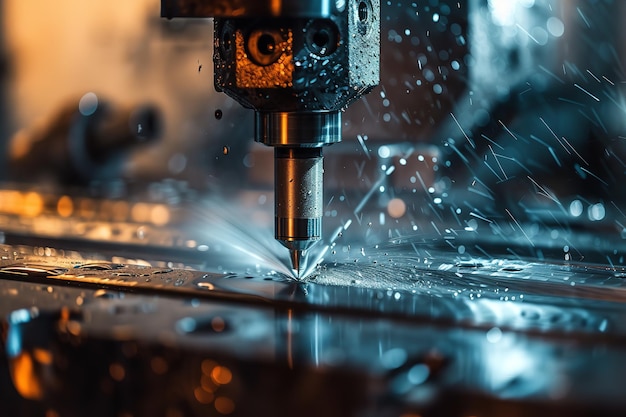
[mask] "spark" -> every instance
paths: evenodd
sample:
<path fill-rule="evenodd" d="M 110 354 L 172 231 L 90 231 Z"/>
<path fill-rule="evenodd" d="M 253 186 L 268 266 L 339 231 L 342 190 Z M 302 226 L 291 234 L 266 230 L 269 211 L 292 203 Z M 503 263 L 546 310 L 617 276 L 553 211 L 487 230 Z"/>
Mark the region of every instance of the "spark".
<path fill-rule="evenodd" d="M 490 260 L 494 258 L 486 252 L 483 248 L 478 245 L 474 245 L 475 248 L 482 253 L 488 258 L 489 258 Z"/>
<path fill-rule="evenodd" d="M 498 121 L 505 130 L 516 140 L 518 140 L 518 138 L 514 135 L 512 131 L 510 131 L 508 127 L 500 120 L 498 120 Z"/>
<path fill-rule="evenodd" d="M 564 143 L 562 143 L 558 136 L 555 133 L 545 121 L 541 116 L 540 118 L 539 118 L 541 121 L 542 122 L 554 137 L 557 141 L 564 149 L 567 153 L 571 155 L 571 154 L 570 150 L 566 147 Z"/>
<path fill-rule="evenodd" d="M 601 128 L 603 129 L 604 133 L 608 133 L 607 129 L 602 121 L 595 108 L 592 108 L 592 111 Z"/>
<path fill-rule="evenodd" d="M 606 81 L 613 86 L 616 84 L 605 76 L 603 74 L 602 78 Z"/>
<path fill-rule="evenodd" d="M 494 151 L 491 145 L 488 145 L 489 148 L 499 167 L 505 178 L 506 179 L 508 179 L 508 177 L 499 161 L 499 160 Z"/>
<path fill-rule="evenodd" d="M 531 245 L 532 246 L 534 247 L 535 246 L 531 239 L 529 237 L 519 223 L 508 209 L 507 207 L 505 210 L 507 213 L 513 220 L 520 230 L 524 235 Z"/>
<path fill-rule="evenodd" d="M 550 153 L 553 157 L 559 167 L 562 167 L 562 165 L 555 152 L 554 153 L 554 149 L 552 147 L 548 147 L 548 149 Z"/>
<path fill-rule="evenodd" d="M 419 171 L 415 171 L 417 177 L 424 190 L 426 195 L 431 199 L 432 199 L 432 197 L 428 191 L 428 189 Z"/>
<path fill-rule="evenodd" d="M 504 147 L 503 147 L 496 142 L 494 141 L 484 134 L 481 134 L 481 137 L 485 139 L 495 146 L 499 147 L 502 150 L 504 150 Z"/>
<path fill-rule="evenodd" d="M 478 190 L 473 187 L 468 187 L 468 191 L 479 195 L 489 199 L 493 201 L 495 201 L 495 198 L 492 196 L 484 192 Z"/>
<path fill-rule="evenodd" d="M 529 88 L 528 88 L 524 90 L 519 93 L 519 96 L 521 96 L 526 93 L 533 90 L 532 89 L 530 86 Z"/>
<path fill-rule="evenodd" d="M 487 167 L 498 179 L 498 183 L 504 182 L 504 181 L 498 174 L 490 165 L 486 160 L 482 162 L 487 166 Z"/>
<path fill-rule="evenodd" d="M 567 99 L 563 97 L 559 97 L 558 100 L 564 102 L 575 105 L 583 107 L 585 107 L 585 105 L 583 103 L 568 99 Z"/>
<path fill-rule="evenodd" d="M 609 149 L 608 150 L 609 154 L 615 158 L 619 163 L 622 167 L 626 167 L 626 165 L 613 150 Z"/>
<path fill-rule="evenodd" d="M 445 240 L 445 241 L 452 249 L 456 250 L 456 248 L 453 243 L 449 240 Z"/>
<path fill-rule="evenodd" d="M 542 117 L 539 117 L 540 120 L 546 127 L 558 141 L 558 138 L 554 131 L 552 129 Z"/>
<path fill-rule="evenodd" d="M 565 136 L 560 137 L 562 138 L 565 143 L 567 143 L 567 147 L 568 145 L 574 153 L 585 163 L 585 165 L 589 166 L 589 162 L 585 161 L 585 160 L 572 145 L 571 142 L 570 144 L 566 138 L 565 140 Z"/>
<path fill-rule="evenodd" d="M 474 177 L 472 182 L 471 187 L 468 187 L 468 191 L 478 193 L 476 194 L 483 195 L 493 200 L 493 197 L 484 194 L 476 189 L 475 188 L 476 183 L 478 183 L 483 187 L 491 194 L 493 194 L 493 192 L 486 184 L 476 177 Z"/>
<path fill-rule="evenodd" d="M 407 122 L 407 124 L 411 125 L 412 123 L 409 115 L 406 110 L 401 113 L 402 118 Z"/>
<path fill-rule="evenodd" d="M 498 154 L 499 157 L 510 161 L 517 164 L 517 165 L 525 171 L 530 174 L 532 173 L 527 167 L 516 158 L 507 156 L 506 155 Z"/>
<path fill-rule="evenodd" d="M 577 7 L 578 14 L 579 14 L 581 18 L 588 28 L 592 28 L 591 27 L 589 22 L 579 7 Z"/>
<path fill-rule="evenodd" d="M 609 92 L 604 91 L 604 95 L 612 102 L 623 112 L 626 113 L 626 105 L 623 103 L 619 103 L 612 97 L 607 93 Z M 623 102 L 623 97 L 621 97 L 622 99 Z"/>
<path fill-rule="evenodd" d="M 476 148 L 475 144 L 471 138 L 467 135 L 465 131 L 462 127 L 453 113 L 450 113 L 454 121 L 457 125 L 463 134 L 466 139 L 474 149 Z"/>
<path fill-rule="evenodd" d="M 491 224 L 493 221 L 472 211 L 472 212 L 469 213 L 469 215 L 477 218 Z"/>
<path fill-rule="evenodd" d="M 516 253 L 513 249 L 509 248 L 505 249 L 519 260 L 522 261 L 522 260 L 521 256 Z"/>
<path fill-rule="evenodd" d="M 463 161 L 465 165 L 469 166 L 469 161 L 461 151 L 452 143 L 451 143 L 448 141 L 447 143 L 453 150 Z"/>
<path fill-rule="evenodd" d="M 555 152 L 553 148 L 542 140 L 536 136 L 531 134 L 530 137 L 532 139 L 546 147 L 556 162 L 559 167 L 563 166 L 562 165 Z"/>
<path fill-rule="evenodd" d="M 517 27 L 521 30 L 531 39 L 536 43 L 539 45 L 540 45 L 539 41 L 535 38 L 525 29 L 519 24 L 516 24 Z"/>
<path fill-rule="evenodd" d="M 359 134 L 358 133 L 357 138 L 364 152 L 369 160 L 371 160 L 371 157 L 370 152 L 366 145 L 365 146 L 364 140 L 366 140 L 367 136 L 363 137 L 365 136 Z"/>
<path fill-rule="evenodd" d="M 554 73 L 549 70 L 548 69 L 541 65 L 539 65 L 539 68 L 546 73 L 551 76 L 562 84 L 565 84 L 565 81 L 558 76 Z"/>
<path fill-rule="evenodd" d="M 387 179 L 383 175 L 370 189 L 356 207 L 353 212 L 355 216 L 359 214 L 365 205 L 376 191 L 378 191 L 380 186 L 384 183 L 385 179 Z"/>
<path fill-rule="evenodd" d="M 429 203 L 428 205 L 431 210 L 435 216 L 437 216 L 440 221 L 443 222 L 443 218 L 441 216 L 435 209 L 432 205 L 432 204 Z"/>
<path fill-rule="evenodd" d="M 588 95 L 595 100 L 595 101 L 600 102 L 600 99 L 578 84 L 574 82 L 574 86 Z"/>
<path fill-rule="evenodd" d="M 616 269 L 609 255 L 606 255 L 607 260 L 612 269 L 615 271 Z"/>
<path fill-rule="evenodd" d="M 369 116 L 373 119 L 377 118 L 376 117 L 370 104 L 369 103 L 367 96 L 363 96 L 361 99 L 361 102 L 365 105 L 367 112 L 368 110 Z"/>
<path fill-rule="evenodd" d="M 601 83 L 601 80 L 594 75 L 596 74 L 594 74 L 588 69 L 585 71 L 592 76 L 598 83 Z"/>
<path fill-rule="evenodd" d="M 557 205 L 562 206 L 562 205 L 558 199 L 551 193 L 550 193 L 543 187 L 535 181 L 532 177 L 528 176 L 526 177 L 537 187 L 543 192 L 537 194 L 543 195 L 548 198 L 555 202 Z"/>
<path fill-rule="evenodd" d="M 581 170 L 595 178 L 599 181 L 606 186 L 608 186 L 608 183 L 603 180 L 598 176 L 590 171 L 583 167 L 580 167 Z"/>
<path fill-rule="evenodd" d="M 442 234 L 441 233 L 434 222 L 435 221 L 431 221 L 431 224 L 432 226 L 435 230 L 441 237 Z"/>

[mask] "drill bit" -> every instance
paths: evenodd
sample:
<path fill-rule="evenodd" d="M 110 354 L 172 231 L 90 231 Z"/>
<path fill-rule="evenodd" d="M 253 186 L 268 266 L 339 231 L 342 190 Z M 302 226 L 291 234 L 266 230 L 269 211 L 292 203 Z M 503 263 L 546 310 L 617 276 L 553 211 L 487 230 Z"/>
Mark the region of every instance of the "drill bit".
<path fill-rule="evenodd" d="M 294 273 L 299 279 L 306 266 L 306 251 L 321 238 L 323 182 L 323 160 L 321 148 L 317 147 L 275 147 L 275 238 L 289 249 Z"/>
<path fill-rule="evenodd" d="M 292 269 L 296 278 L 300 278 L 301 272 L 301 263 L 300 261 L 303 256 L 303 251 L 295 249 L 291 249 L 290 252 L 290 256 L 292 264 Z"/>

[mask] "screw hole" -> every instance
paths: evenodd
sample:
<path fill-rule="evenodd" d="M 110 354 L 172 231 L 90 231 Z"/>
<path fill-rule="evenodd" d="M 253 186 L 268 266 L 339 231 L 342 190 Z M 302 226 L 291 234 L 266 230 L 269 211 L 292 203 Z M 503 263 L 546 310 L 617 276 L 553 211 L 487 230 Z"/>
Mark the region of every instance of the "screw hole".
<path fill-rule="evenodd" d="M 323 48 L 327 48 L 330 41 L 330 36 L 328 32 L 324 30 L 321 30 L 313 35 L 313 41 L 315 45 L 321 49 Z"/>
<path fill-rule="evenodd" d="M 283 40 L 279 31 L 274 29 L 258 29 L 251 32 L 247 41 L 247 52 L 250 58 L 256 65 L 267 66 L 276 62 L 282 54 L 281 43 Z"/>
<path fill-rule="evenodd" d="M 310 51 L 317 56 L 329 56 L 336 50 L 339 44 L 339 31 L 335 24 L 329 20 L 314 20 L 306 27 L 306 41 Z"/>
<path fill-rule="evenodd" d="M 276 45 L 274 37 L 268 34 L 262 34 L 258 39 L 257 43 L 257 47 L 259 52 L 264 55 L 272 55 L 276 49 Z"/>
<path fill-rule="evenodd" d="M 358 16 L 360 21 L 363 22 L 367 21 L 368 17 L 368 7 L 366 2 L 365 1 L 361 1 L 358 6 Z"/>

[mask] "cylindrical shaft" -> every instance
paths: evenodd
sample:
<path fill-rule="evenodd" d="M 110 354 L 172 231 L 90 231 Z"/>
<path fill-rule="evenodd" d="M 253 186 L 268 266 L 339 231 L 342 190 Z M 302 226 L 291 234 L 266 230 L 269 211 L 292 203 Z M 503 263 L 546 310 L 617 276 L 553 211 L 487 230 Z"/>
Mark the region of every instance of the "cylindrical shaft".
<path fill-rule="evenodd" d="M 283 147 L 276 147 L 275 152 L 275 238 L 290 250 L 294 269 L 298 274 L 302 268 L 300 261 L 302 252 L 321 239 L 322 229 L 323 201 L 323 158 L 321 148 Z"/>

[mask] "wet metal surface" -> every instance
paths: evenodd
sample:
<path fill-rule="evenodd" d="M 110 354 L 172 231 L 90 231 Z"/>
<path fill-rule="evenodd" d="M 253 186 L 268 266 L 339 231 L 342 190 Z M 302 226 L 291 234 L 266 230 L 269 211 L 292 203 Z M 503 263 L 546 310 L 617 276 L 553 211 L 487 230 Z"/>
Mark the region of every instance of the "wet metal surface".
<path fill-rule="evenodd" d="M 498 415 L 514 409 L 545 416 L 556 410 L 574 415 L 620 412 L 626 409 L 620 386 L 623 379 L 620 364 L 626 363 L 622 271 L 589 264 L 548 264 L 492 259 L 448 263 L 442 257 L 418 258 L 401 250 L 393 255 L 395 265 L 360 266 L 357 273 L 349 262 L 327 266 L 303 283 L 275 273 L 254 275 L 208 273 L 194 270 L 85 260 L 78 257 L 35 256 L 33 248 L 3 246 L 0 267 L 1 314 L 3 318 L 6 384 L 14 395 L 64 415 L 113 415 L 123 409 L 135 415 L 168 415 L 164 410 L 176 410 L 184 415 L 205 415 L 231 409 L 234 415 L 250 415 L 258 403 L 268 408 L 256 415 L 290 415 L 301 412 L 308 399 L 287 400 L 305 394 L 315 384 L 316 399 L 306 414 L 384 416 L 407 412 L 423 415 Z M 95 411 L 89 401 L 107 401 L 107 407 Z M 360 281 L 357 276 L 377 276 L 377 285 L 366 279 Z M 152 397 L 153 392 L 171 392 L 169 396 Z M 259 378 L 271 380 L 273 385 L 255 383 Z M 79 381 L 92 381 L 84 387 Z"/>

